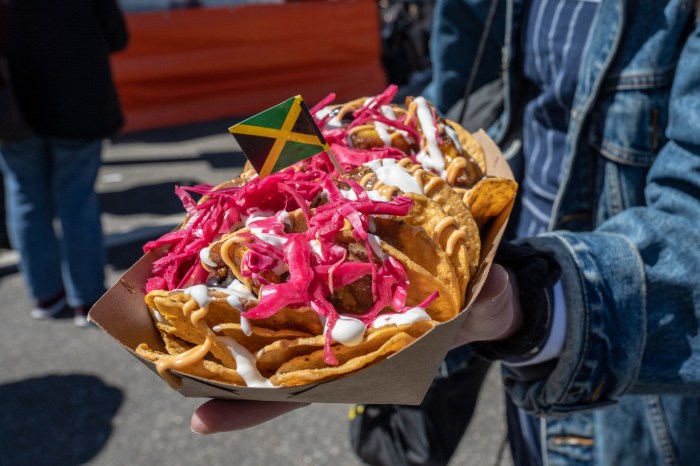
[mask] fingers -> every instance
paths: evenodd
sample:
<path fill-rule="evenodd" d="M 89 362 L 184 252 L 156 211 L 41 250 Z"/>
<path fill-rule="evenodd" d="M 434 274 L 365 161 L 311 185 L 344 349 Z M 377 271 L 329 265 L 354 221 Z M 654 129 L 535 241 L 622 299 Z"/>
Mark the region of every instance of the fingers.
<path fill-rule="evenodd" d="M 257 425 L 307 405 L 306 403 L 255 401 L 242 401 L 214 399 L 206 402 L 197 409 L 191 418 L 191 428 L 193 432 L 200 434 L 208 434 L 246 429 Z"/>
<path fill-rule="evenodd" d="M 495 340 L 505 338 L 515 332 L 520 327 L 522 320 L 522 314 L 518 297 L 517 282 L 506 269 L 494 263 L 482 289 L 469 311 L 455 342 L 455 346 L 475 341 Z"/>

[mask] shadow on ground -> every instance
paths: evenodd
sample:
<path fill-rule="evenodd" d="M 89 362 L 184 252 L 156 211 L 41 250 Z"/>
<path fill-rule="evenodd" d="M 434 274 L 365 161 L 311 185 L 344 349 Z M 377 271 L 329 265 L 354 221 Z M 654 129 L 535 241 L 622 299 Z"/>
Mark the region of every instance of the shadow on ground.
<path fill-rule="evenodd" d="M 88 375 L 49 375 L 0 385 L 0 448 L 3 465 L 71 465 L 84 464 L 100 452 L 113 432 L 112 421 L 124 399 L 123 391 L 105 384 L 99 378 Z"/>
<path fill-rule="evenodd" d="M 108 243 L 106 247 L 108 263 L 117 271 L 125 270 L 131 267 L 144 254 L 143 247 L 148 241 L 154 240 L 176 228 L 179 225 L 174 224 L 152 227 L 147 227 L 129 233 L 126 238 L 120 238 L 119 235 L 112 235 L 107 238 Z"/>
<path fill-rule="evenodd" d="M 198 138 L 225 133 L 227 132 L 229 127 L 243 120 L 246 116 L 237 116 L 201 122 L 196 122 L 178 126 L 171 126 L 162 128 L 158 128 L 121 134 L 114 138 L 114 142 L 118 143 L 127 142 L 139 142 L 154 143 L 173 142 Z"/>
<path fill-rule="evenodd" d="M 165 154 L 159 154 L 155 156 L 145 157 L 141 156 L 129 159 L 125 158 L 118 160 L 109 160 L 102 163 L 107 166 L 132 165 L 152 165 L 165 164 L 170 165 L 185 162 L 204 162 L 210 165 L 210 167 L 218 169 L 223 168 L 238 168 L 243 167 L 247 159 L 243 153 L 239 151 L 222 151 L 220 152 L 211 152 L 189 157 L 181 157 L 173 158 L 169 157 Z"/>
<path fill-rule="evenodd" d="M 99 193 L 101 207 L 103 212 L 118 215 L 129 215 L 143 213 L 166 215 L 183 212 L 182 204 L 174 192 L 175 186 L 192 186 L 206 182 L 189 177 L 134 187 L 119 191 Z M 205 153 L 195 157 L 183 158 L 142 157 L 133 159 L 105 162 L 105 165 L 134 165 L 143 164 L 152 165 L 165 164 L 170 165 L 192 161 L 205 161 L 212 169 L 242 168 L 247 158 L 240 152 L 232 151 L 223 152 Z"/>
<path fill-rule="evenodd" d="M 138 214 L 171 215 L 185 212 L 182 203 L 175 193 L 175 186 L 190 186 L 199 184 L 198 180 L 188 179 L 165 181 L 153 184 L 138 186 L 115 192 L 104 192 L 99 194 L 99 200 L 102 212 L 122 216 Z"/>

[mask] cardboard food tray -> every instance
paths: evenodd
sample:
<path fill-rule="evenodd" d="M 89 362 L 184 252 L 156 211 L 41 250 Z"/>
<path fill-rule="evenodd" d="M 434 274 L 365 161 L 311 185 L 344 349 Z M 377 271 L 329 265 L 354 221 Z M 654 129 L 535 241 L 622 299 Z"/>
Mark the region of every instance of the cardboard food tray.
<path fill-rule="evenodd" d="M 470 297 L 465 310 L 451 320 L 438 325 L 406 348 L 378 363 L 346 376 L 329 381 L 297 387 L 255 388 L 235 386 L 172 371 L 182 382 L 179 392 L 184 396 L 191 397 L 334 403 L 391 404 L 417 405 L 421 402 L 437 370 L 467 313 L 469 306 L 481 289 L 495 254 L 496 247 L 502 237 L 513 203 L 491 223 L 482 241 L 482 259 L 480 268 L 468 291 Z M 150 348 L 162 350 L 164 346 L 144 301 L 146 280 L 150 274 L 152 262 L 158 258 L 151 252 L 136 262 L 98 302 L 88 315 L 91 320 L 156 374 L 155 364 L 135 354 L 135 348 L 142 343 L 147 343 Z M 481 144 L 486 154 L 488 175 L 513 179 L 513 174 L 498 148 L 483 130 L 473 135 Z"/>

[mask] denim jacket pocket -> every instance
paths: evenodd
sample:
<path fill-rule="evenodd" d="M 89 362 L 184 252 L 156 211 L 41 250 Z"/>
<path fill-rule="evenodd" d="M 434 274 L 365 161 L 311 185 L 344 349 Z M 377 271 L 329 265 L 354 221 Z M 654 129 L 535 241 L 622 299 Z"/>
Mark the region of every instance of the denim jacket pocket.
<path fill-rule="evenodd" d="M 668 103 L 673 69 L 665 72 L 642 74 L 633 73 L 610 77 L 604 84 L 601 91 L 601 104 L 591 116 L 588 137 L 589 144 L 595 155 L 594 168 L 594 191 L 595 221 L 596 225 L 623 210 L 644 204 L 644 188 L 648 171 L 660 149 L 666 142 L 665 130 L 668 120 Z"/>

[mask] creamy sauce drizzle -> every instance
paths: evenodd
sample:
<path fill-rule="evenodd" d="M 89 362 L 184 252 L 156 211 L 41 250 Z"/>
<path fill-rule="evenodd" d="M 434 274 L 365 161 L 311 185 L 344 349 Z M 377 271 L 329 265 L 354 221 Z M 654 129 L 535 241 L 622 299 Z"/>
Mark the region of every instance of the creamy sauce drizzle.
<path fill-rule="evenodd" d="M 340 315 L 331 332 L 331 337 L 333 340 L 346 346 L 355 346 L 362 342 L 363 340 L 366 327 L 364 323 L 358 319 L 352 317 Z"/>
<path fill-rule="evenodd" d="M 410 324 L 424 320 L 430 320 L 431 318 L 423 308 L 419 307 L 415 307 L 409 309 L 403 313 L 391 313 L 379 315 L 372 324 L 372 328 L 378 328 L 389 325 L 401 325 Z"/>
<path fill-rule="evenodd" d="M 387 125 L 381 122 L 375 122 L 375 128 L 380 138 L 385 146 L 392 146 L 392 135 L 389 133 Z"/>
<path fill-rule="evenodd" d="M 310 243 L 311 251 L 323 259 L 324 256 L 321 248 L 321 244 L 319 240 L 312 240 L 308 242 Z"/>
<path fill-rule="evenodd" d="M 456 157 L 451 160 L 448 166 L 446 173 L 446 181 L 451 184 L 455 184 L 460 174 L 462 174 L 467 165 L 467 160 L 462 157 Z"/>
<path fill-rule="evenodd" d="M 340 190 L 341 196 L 346 199 L 351 200 L 356 200 L 358 199 L 356 193 L 352 190 Z"/>
<path fill-rule="evenodd" d="M 177 369 L 187 367 L 192 365 L 203 359 L 210 350 L 212 343 L 211 339 L 207 337 L 202 345 L 196 346 L 180 354 L 164 357 L 154 363 L 158 373 L 172 388 L 179 389 L 182 385 L 182 381 L 171 373 L 166 371 L 170 369 Z"/>
<path fill-rule="evenodd" d="M 391 199 L 386 197 L 380 192 L 375 190 L 371 190 L 366 192 L 370 200 L 376 201 L 379 202 L 387 202 Z"/>
<path fill-rule="evenodd" d="M 382 105 L 380 108 L 380 112 L 386 117 L 393 120 L 397 119 L 396 113 L 394 112 L 393 108 L 389 105 Z"/>
<path fill-rule="evenodd" d="M 226 288 L 212 287 L 209 289 L 213 291 L 218 291 L 227 295 L 226 302 L 232 307 L 238 310 L 242 313 L 246 311 L 244 300 L 254 303 L 258 301 L 254 294 L 242 283 L 238 280 L 234 280 Z M 252 329 L 249 320 L 242 316 L 240 316 L 240 322 L 241 328 L 245 335 L 250 336 L 252 333 Z"/>
<path fill-rule="evenodd" d="M 386 254 L 380 245 L 380 238 L 377 236 L 372 234 L 368 234 L 367 237 L 368 242 L 373 252 L 378 258 L 382 260 L 386 258 Z"/>
<path fill-rule="evenodd" d="M 414 164 L 410 159 L 406 158 L 399 161 L 399 164 L 406 170 L 413 175 L 416 180 L 420 180 L 422 186 L 423 194 L 429 197 L 433 189 L 445 182 L 438 176 L 430 172 L 425 171 L 420 165 Z M 424 177 L 428 177 L 428 183 L 423 183 Z"/>
<path fill-rule="evenodd" d="M 417 117 L 422 129 L 422 133 L 425 140 L 427 151 L 427 155 L 423 152 L 417 155 L 418 161 L 425 167 L 443 177 L 445 176 L 445 161 L 442 152 L 439 147 L 436 137 L 435 122 L 433 118 L 432 113 L 426 101 L 423 97 L 418 97 L 413 100 L 417 106 Z"/>
<path fill-rule="evenodd" d="M 420 185 L 413 176 L 404 170 L 394 159 L 380 159 L 363 164 L 373 171 L 376 176 L 383 184 L 399 188 L 401 191 L 422 194 L 424 193 Z M 362 178 L 360 185 L 365 178 Z"/>
<path fill-rule="evenodd" d="M 207 247 L 201 250 L 199 254 L 200 259 L 202 263 L 212 268 L 218 267 L 217 266 L 216 262 L 210 259 L 210 249 L 211 248 Z"/>
<path fill-rule="evenodd" d="M 270 388 L 275 386 L 269 380 L 261 375 L 257 368 L 254 355 L 243 346 L 238 343 L 235 339 L 225 336 L 218 336 L 219 340 L 227 346 L 230 352 L 235 359 L 236 363 L 236 371 L 243 379 L 248 387 L 253 387 Z M 217 331 L 215 326 L 213 331 Z"/>
<path fill-rule="evenodd" d="M 444 128 L 445 132 L 452 141 L 454 145 L 460 152 L 461 154 L 462 150 L 462 147 L 458 136 L 455 131 L 450 125 L 446 124 L 445 123 Z"/>

